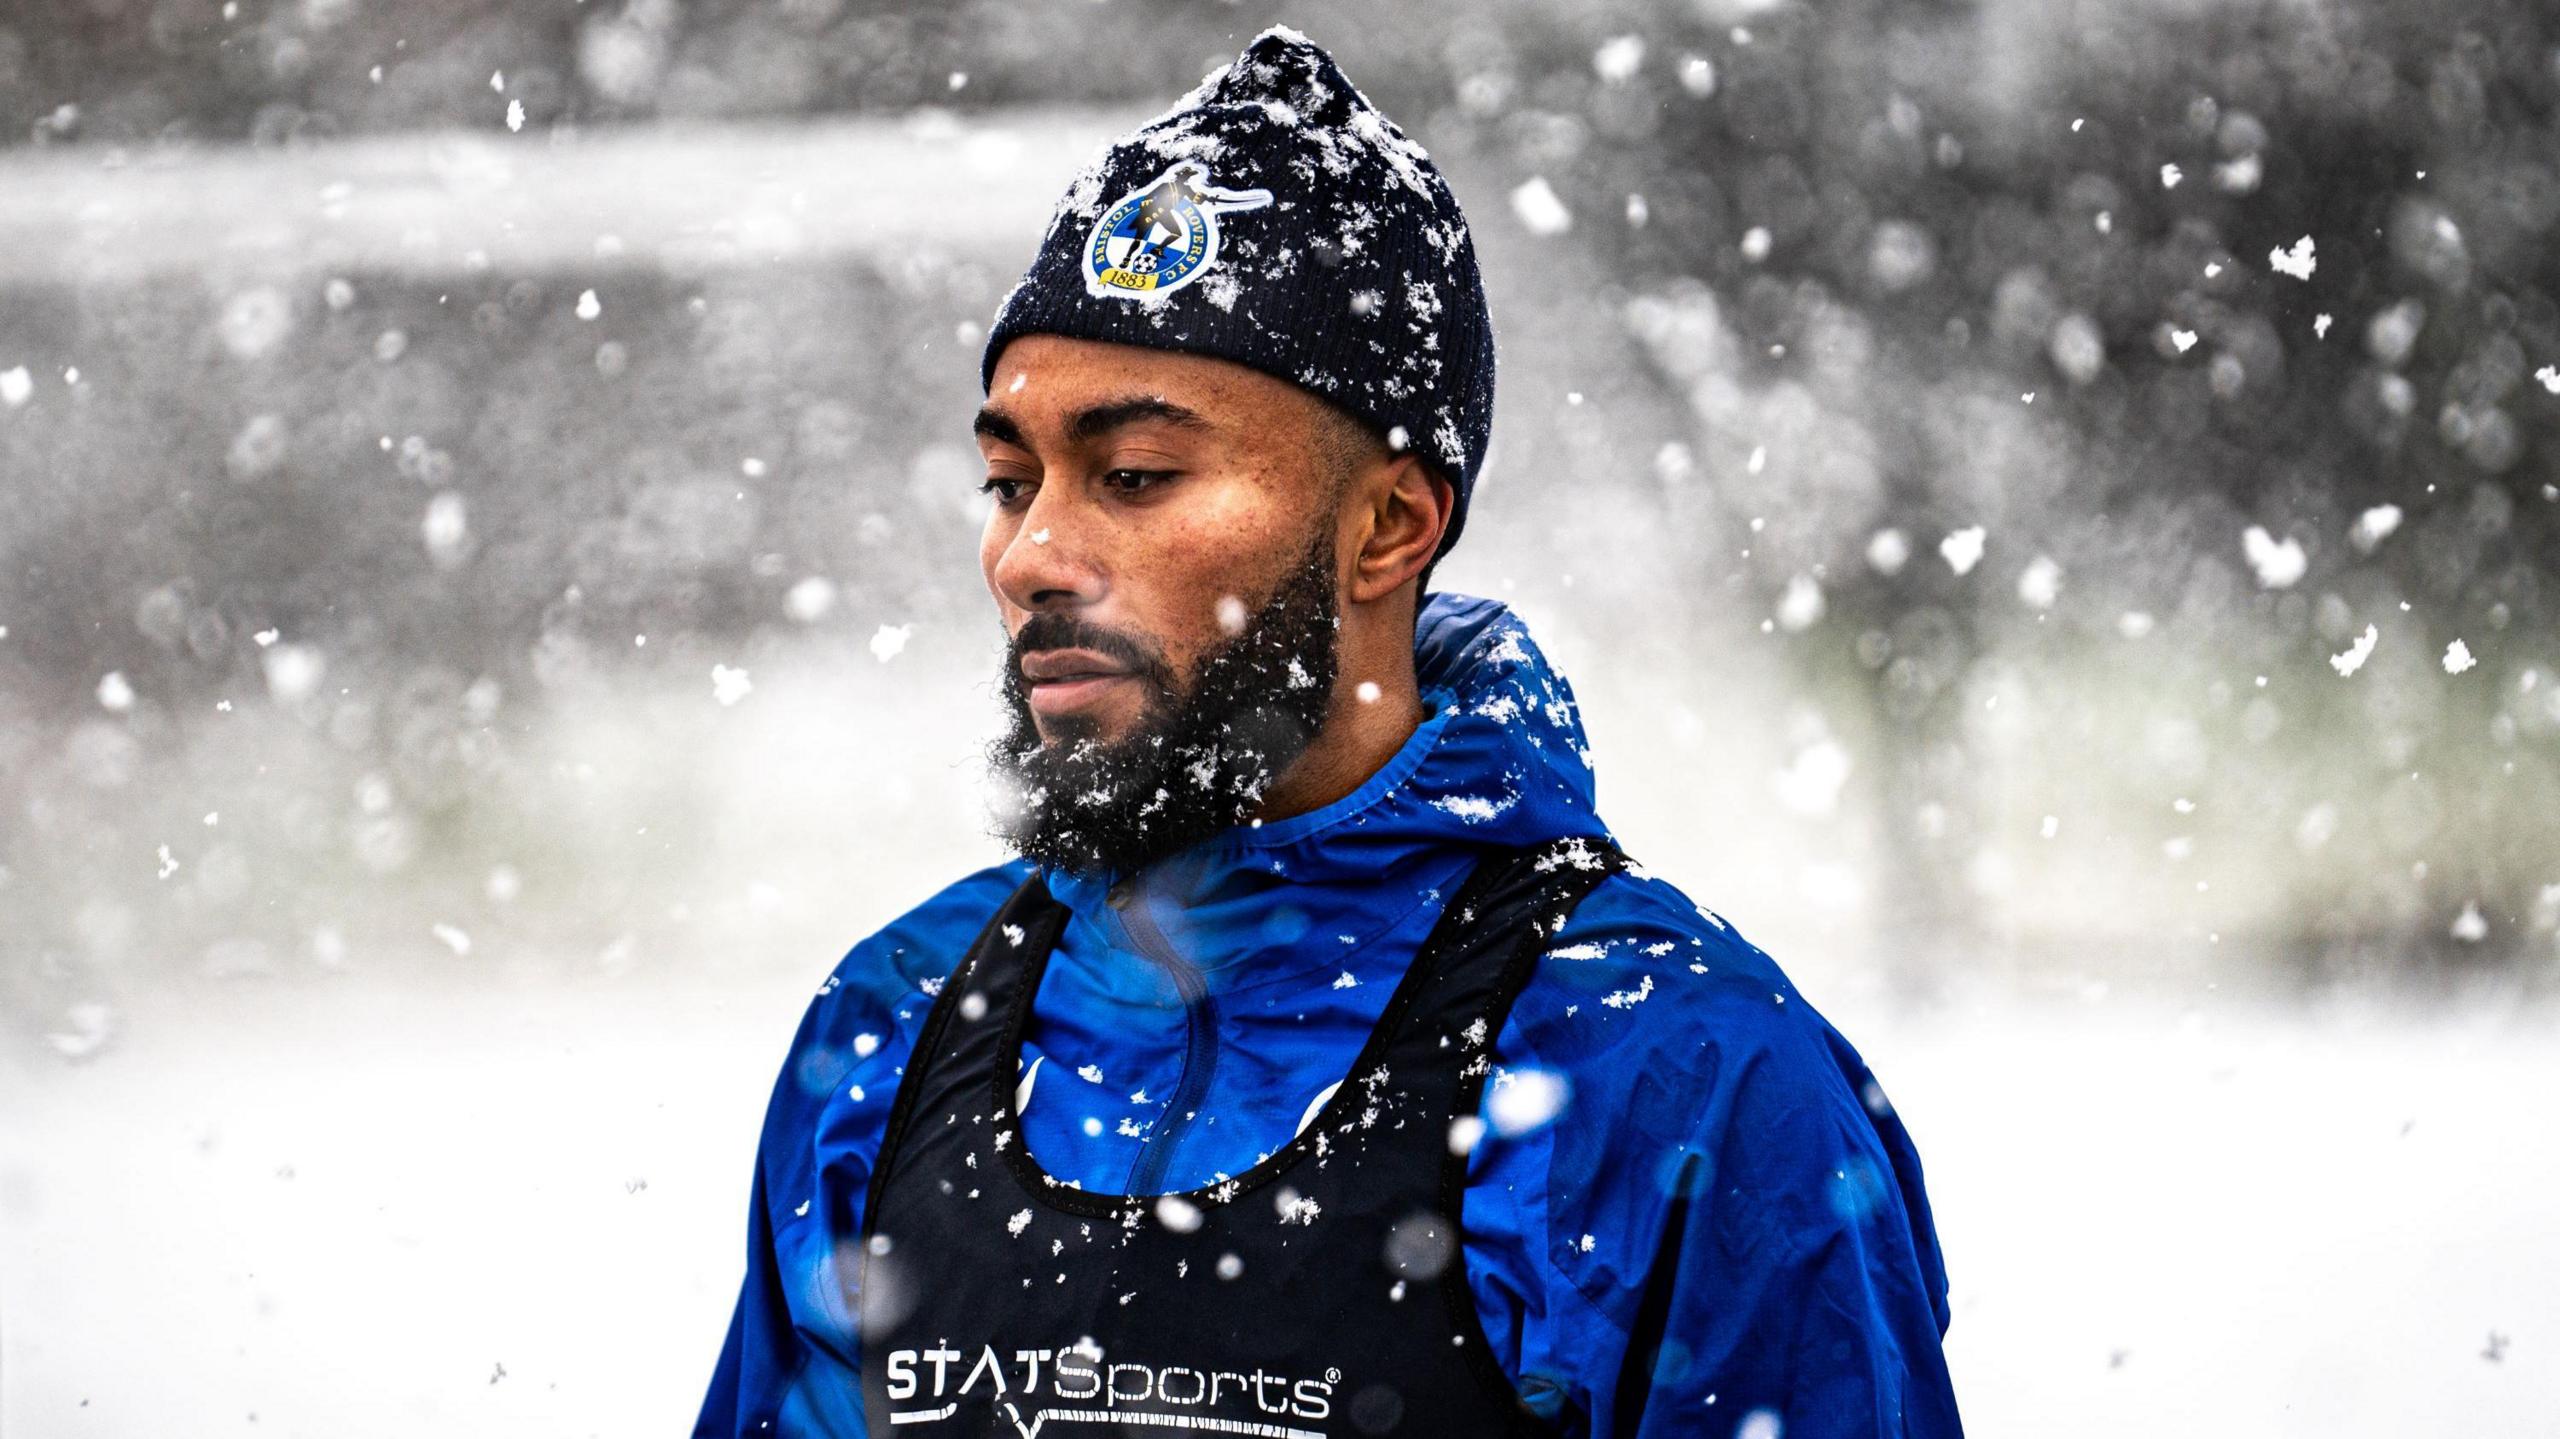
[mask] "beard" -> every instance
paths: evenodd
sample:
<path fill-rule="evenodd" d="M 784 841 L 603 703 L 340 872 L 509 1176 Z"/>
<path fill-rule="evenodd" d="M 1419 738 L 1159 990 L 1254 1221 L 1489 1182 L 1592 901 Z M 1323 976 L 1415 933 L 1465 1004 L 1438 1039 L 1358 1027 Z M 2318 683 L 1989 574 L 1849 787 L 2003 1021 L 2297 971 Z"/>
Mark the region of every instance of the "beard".
<path fill-rule="evenodd" d="M 1276 589 L 1234 634 L 1204 656 L 1185 690 L 1159 649 L 1061 612 L 1035 613 L 1011 640 L 1001 682 L 1010 728 L 988 748 L 989 764 L 1010 802 L 999 807 L 995 835 L 1035 863 L 1052 870 L 1123 875 L 1248 820 L 1273 784 L 1311 745 L 1323 725 L 1338 675 L 1339 614 L 1332 524 L 1324 523 Z M 1026 653 L 1064 647 L 1089 648 L 1126 666 L 1148 695 L 1146 708 L 1125 737 L 1104 741 L 1090 718 L 1054 717 L 1055 738 L 1044 742 L 1034 722 L 1019 662 Z"/>

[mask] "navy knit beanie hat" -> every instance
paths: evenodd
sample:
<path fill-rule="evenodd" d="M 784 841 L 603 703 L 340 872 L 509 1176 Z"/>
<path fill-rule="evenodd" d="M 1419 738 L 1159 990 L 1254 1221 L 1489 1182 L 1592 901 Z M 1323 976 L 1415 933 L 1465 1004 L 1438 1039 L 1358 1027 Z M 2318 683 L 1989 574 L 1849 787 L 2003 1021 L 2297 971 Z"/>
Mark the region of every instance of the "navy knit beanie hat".
<path fill-rule="evenodd" d="M 1472 240 L 1456 199 L 1426 153 L 1352 86 L 1326 52 L 1289 27 L 1274 25 L 1157 118 L 1111 143 L 1062 196 L 1029 271 L 1000 304 L 982 355 L 982 388 L 991 387 L 999 352 L 1015 336 L 1042 332 L 1226 358 L 1300 386 L 1372 426 L 1392 447 L 1415 449 L 1453 482 L 1457 501 L 1438 553 L 1455 544 L 1490 433 L 1495 373 L 1494 343 Z"/>

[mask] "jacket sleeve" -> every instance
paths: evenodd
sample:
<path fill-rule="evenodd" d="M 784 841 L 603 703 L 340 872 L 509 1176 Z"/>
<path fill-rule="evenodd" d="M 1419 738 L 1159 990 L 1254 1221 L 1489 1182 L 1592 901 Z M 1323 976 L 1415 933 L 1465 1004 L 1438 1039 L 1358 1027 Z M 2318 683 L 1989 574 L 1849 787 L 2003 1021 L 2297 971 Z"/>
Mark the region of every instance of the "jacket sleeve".
<path fill-rule="evenodd" d="M 771 1436 L 771 1405 L 806 1359 L 794 1329 L 771 1219 L 767 1170 L 777 1145 L 790 1143 L 802 1108 L 798 1086 L 792 1082 L 796 1058 L 803 1053 L 818 1018 L 818 1004 L 813 1002 L 774 1086 L 757 1146 L 748 1216 L 745 1272 L 728 1329 L 692 1433 L 695 1439 L 736 1439 L 749 1435 Z"/>
<path fill-rule="evenodd" d="M 1728 1105 L 1710 1105 L 1712 1123 L 1678 1171 L 1671 1206 L 1632 1333 L 1615 1410 L 1641 1436 L 1712 1434 L 1795 1439 L 1955 1439 L 1962 1431 L 1940 1344 L 1949 1316 L 1944 1272 L 1913 1145 L 1862 1061 L 1828 1024 L 1807 1013 L 1738 1065 Z"/>
<path fill-rule="evenodd" d="M 695 1439 L 858 1439 L 864 1432 L 856 1310 L 865 1189 L 910 1052 L 941 980 L 1027 868 L 1011 864 L 988 867 L 956 882 L 853 947 L 811 1000 L 773 1084 L 757 1145 L 748 1216 L 745 1272 L 729 1325 L 693 1430 Z"/>
<path fill-rule="evenodd" d="M 695 1439 L 858 1439 L 865 1433 L 857 1323 L 861 1199 L 889 1107 L 930 995 L 901 989 L 906 977 L 885 959 L 878 940 L 859 948 L 813 1001 L 775 1082 L 758 1143 L 748 1215 L 746 1265 L 738 1300 L 694 1430 Z M 777 1224 L 777 1202 L 792 1209 Z M 849 972 L 869 983 L 841 982 Z M 833 1182 L 820 1185 L 822 1166 Z"/>

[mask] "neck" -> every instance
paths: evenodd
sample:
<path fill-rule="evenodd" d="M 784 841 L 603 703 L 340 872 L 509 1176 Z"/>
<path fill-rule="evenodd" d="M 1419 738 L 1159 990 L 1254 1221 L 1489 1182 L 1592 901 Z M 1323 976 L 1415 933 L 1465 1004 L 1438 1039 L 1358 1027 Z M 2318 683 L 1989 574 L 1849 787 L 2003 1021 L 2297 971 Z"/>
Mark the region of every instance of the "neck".
<path fill-rule="evenodd" d="M 1318 809 L 1350 794 L 1394 757 L 1425 717 L 1413 663 L 1411 610 L 1407 611 L 1400 635 L 1390 626 L 1355 626 L 1346 615 L 1339 675 L 1319 737 L 1275 782 L 1254 814 L 1267 823 Z M 1376 685 L 1375 699 L 1360 698 L 1363 683 Z"/>

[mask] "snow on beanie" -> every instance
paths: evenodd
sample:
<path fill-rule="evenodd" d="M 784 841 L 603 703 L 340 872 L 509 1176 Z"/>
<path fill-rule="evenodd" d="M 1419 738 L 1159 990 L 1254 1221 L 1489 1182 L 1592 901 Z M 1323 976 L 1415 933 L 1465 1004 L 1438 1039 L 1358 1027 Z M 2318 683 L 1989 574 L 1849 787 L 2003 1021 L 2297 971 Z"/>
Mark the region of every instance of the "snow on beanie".
<path fill-rule="evenodd" d="M 1457 501 L 1438 552 L 1456 542 L 1491 429 L 1495 348 L 1472 240 L 1456 199 L 1426 153 L 1352 86 L 1326 52 L 1289 27 L 1272 26 L 1157 118 L 1113 141 L 1060 198 L 1031 269 L 1000 304 L 982 355 L 982 388 L 991 386 L 1000 350 L 1017 335 L 1045 333 L 1197 353 L 1228 359 L 1301 386 L 1372 426 L 1393 446 L 1415 449 L 1453 481 Z"/>

